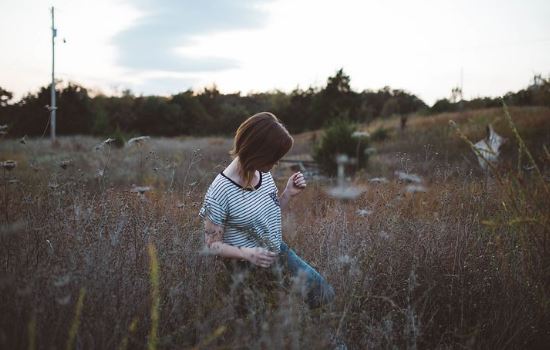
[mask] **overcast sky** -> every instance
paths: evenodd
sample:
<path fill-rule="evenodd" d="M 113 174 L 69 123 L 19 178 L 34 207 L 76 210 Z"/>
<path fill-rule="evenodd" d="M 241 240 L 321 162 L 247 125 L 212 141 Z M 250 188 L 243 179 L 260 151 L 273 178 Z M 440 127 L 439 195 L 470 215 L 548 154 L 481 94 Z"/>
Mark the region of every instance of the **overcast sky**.
<path fill-rule="evenodd" d="M 431 105 L 438 98 L 448 97 L 452 88 L 462 81 L 465 98 L 480 96 L 497 96 L 526 87 L 535 73 L 550 75 L 550 1 L 546 0 L 454 0 L 412 1 L 402 0 L 370 1 L 274 0 L 214 0 L 210 1 L 166 0 L 60 0 L 48 2 L 37 0 L 0 0 L 0 86 L 21 96 L 49 83 L 51 76 L 51 27 L 50 6 L 56 7 L 56 77 L 110 94 L 129 88 L 137 94 L 167 95 L 191 88 L 197 90 L 215 84 L 224 93 L 240 91 L 244 94 L 279 89 L 288 92 L 297 87 L 324 86 L 327 78 L 341 68 L 350 75 L 353 90 L 378 89 L 386 85 L 410 91 Z"/>

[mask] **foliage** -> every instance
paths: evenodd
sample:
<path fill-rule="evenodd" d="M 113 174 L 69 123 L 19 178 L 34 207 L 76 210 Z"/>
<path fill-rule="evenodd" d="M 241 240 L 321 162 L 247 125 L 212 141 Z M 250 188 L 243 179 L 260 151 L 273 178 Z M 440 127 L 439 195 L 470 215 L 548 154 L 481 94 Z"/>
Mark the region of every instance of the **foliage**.
<path fill-rule="evenodd" d="M 382 126 L 381 126 L 376 129 L 370 134 L 370 140 L 374 142 L 379 142 L 384 141 L 390 137 L 390 131 L 389 129 Z"/>
<path fill-rule="evenodd" d="M 124 147 L 125 144 L 128 137 L 117 127 L 113 133 L 111 135 L 110 133 L 110 138 L 114 139 L 113 144 L 115 147 L 120 148 Z"/>
<path fill-rule="evenodd" d="M 288 94 L 279 90 L 245 95 L 238 93 L 223 94 L 214 86 L 206 88 L 201 91 L 186 90 L 167 97 L 157 96 L 136 96 L 129 90 L 123 91 L 120 96 L 107 96 L 100 94 L 92 97 L 86 88 L 73 83 L 59 83 L 57 89 L 58 103 L 57 118 L 57 131 L 59 135 L 79 134 L 108 135 L 117 128 L 126 133 L 166 136 L 187 135 L 230 135 L 246 117 L 261 111 L 271 111 L 281 119 L 292 133 L 318 129 L 331 120 L 345 118 L 358 123 L 369 123 L 379 118 L 401 115 L 465 111 L 499 106 L 499 99 L 483 97 L 453 102 L 445 98 L 439 100 L 429 107 L 418 97 L 406 91 L 386 86 L 378 90 L 354 91 L 351 87 L 351 77 L 340 68 L 333 76 L 328 77 L 324 86 L 295 89 Z M 50 111 L 46 108 L 50 103 L 50 86 L 46 86 L 33 93 L 29 93 L 19 101 L 13 102 L 12 93 L 0 87 L 0 123 L 9 125 L 9 136 L 13 137 L 42 135 L 48 132 Z M 537 75 L 532 84 L 525 89 L 507 94 L 503 97 L 509 106 L 550 106 L 550 81 Z"/>
<path fill-rule="evenodd" d="M 358 165 L 348 168 L 363 168 L 367 166 L 368 155 L 364 152 L 368 147 L 368 138 L 364 137 L 356 137 L 352 135 L 357 129 L 356 124 L 346 119 L 336 119 L 329 124 L 325 129 L 320 139 L 313 147 L 313 157 L 323 171 L 328 174 L 332 175 L 336 174 L 337 169 L 336 156 L 339 154 L 346 154 L 348 157 L 356 159 Z"/>
<path fill-rule="evenodd" d="M 508 92 L 503 98 L 506 103 L 511 106 L 550 106 L 550 78 L 544 78 L 540 75 L 535 75 L 532 83 L 528 87 L 517 92 Z M 485 108 L 490 108 L 499 107 L 501 103 L 500 97 L 493 98 L 485 97 L 480 97 L 470 100 L 464 100 L 456 102 L 452 102 L 446 98 L 436 101 L 433 106 L 429 109 L 429 114 L 435 114 L 445 112 L 449 112 L 473 110 Z"/>
<path fill-rule="evenodd" d="M 327 79 L 326 86 L 321 88 L 295 89 L 289 94 L 277 90 L 269 92 L 250 94 L 242 97 L 240 93 L 223 94 L 214 86 L 204 89 L 198 93 L 188 90 L 167 97 L 153 96 L 136 96 L 129 90 L 123 91 L 120 96 L 107 96 L 100 94 L 94 97 L 89 96 L 87 89 L 72 83 L 58 86 L 58 134 L 62 135 L 79 133 L 83 134 L 108 135 L 117 128 L 126 133 L 169 136 L 184 135 L 225 135 L 232 134 L 241 122 L 249 116 L 261 111 L 270 111 L 275 113 L 292 133 L 318 129 L 328 121 L 336 118 L 345 117 L 357 122 L 367 122 L 379 116 L 386 100 L 391 98 L 399 102 L 399 109 L 394 113 L 408 113 L 420 110 L 426 105 L 415 96 L 399 90 L 385 89 L 383 93 L 368 91 L 357 93 L 350 88 L 350 77 L 341 69 Z M 50 86 L 41 89 L 35 94 L 29 94 L 16 104 L 9 104 L 12 94 L 4 90 L 0 90 L 0 122 L 10 123 L 10 135 L 14 137 L 23 135 L 36 136 L 42 135 L 49 125 L 49 113 L 45 106 L 50 104 Z"/>

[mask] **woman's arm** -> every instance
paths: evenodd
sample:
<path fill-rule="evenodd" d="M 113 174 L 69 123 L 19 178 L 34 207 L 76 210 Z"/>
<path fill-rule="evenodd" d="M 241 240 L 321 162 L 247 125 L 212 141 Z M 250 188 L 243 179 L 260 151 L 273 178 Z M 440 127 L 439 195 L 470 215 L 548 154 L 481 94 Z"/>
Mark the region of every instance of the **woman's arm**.
<path fill-rule="evenodd" d="M 285 189 L 279 198 L 279 203 L 282 211 L 288 206 L 290 199 L 300 193 L 305 189 L 307 185 L 302 173 L 298 172 L 290 176 L 287 182 Z"/>
<path fill-rule="evenodd" d="M 279 205 L 280 203 L 281 210 L 283 210 L 287 207 L 289 202 L 290 202 L 291 197 L 286 190 L 279 196 Z"/>
<path fill-rule="evenodd" d="M 223 238 L 224 228 L 211 222 L 210 220 L 206 219 L 205 222 L 205 239 L 206 245 L 210 252 L 216 255 L 227 258 L 240 259 L 248 261 L 255 265 L 263 267 L 268 267 L 275 261 L 277 254 L 269 251 L 266 249 L 258 247 L 253 248 L 241 247 L 237 247 L 224 243 L 223 242 Z"/>

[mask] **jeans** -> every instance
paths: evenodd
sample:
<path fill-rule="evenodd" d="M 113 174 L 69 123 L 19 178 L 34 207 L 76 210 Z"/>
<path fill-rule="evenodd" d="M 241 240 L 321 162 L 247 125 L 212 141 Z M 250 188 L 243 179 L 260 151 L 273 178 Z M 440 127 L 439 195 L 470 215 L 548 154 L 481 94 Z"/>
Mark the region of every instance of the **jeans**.
<path fill-rule="evenodd" d="M 335 296 L 333 288 L 317 271 L 302 259 L 291 249 L 283 242 L 281 245 L 281 258 L 283 261 L 283 266 L 286 266 L 287 270 L 291 277 L 296 278 L 305 278 L 305 293 L 306 301 L 310 308 L 315 308 L 332 302 Z"/>
<path fill-rule="evenodd" d="M 300 287 L 300 293 L 310 308 L 314 309 L 332 302 L 335 296 L 333 288 L 317 271 L 302 259 L 291 249 L 283 242 L 280 247 L 279 259 L 268 269 L 262 268 L 243 261 L 225 261 L 226 265 L 233 273 L 246 271 L 250 278 L 257 280 L 261 280 L 266 278 L 273 281 L 278 280 L 284 280 L 286 285 L 291 284 Z"/>

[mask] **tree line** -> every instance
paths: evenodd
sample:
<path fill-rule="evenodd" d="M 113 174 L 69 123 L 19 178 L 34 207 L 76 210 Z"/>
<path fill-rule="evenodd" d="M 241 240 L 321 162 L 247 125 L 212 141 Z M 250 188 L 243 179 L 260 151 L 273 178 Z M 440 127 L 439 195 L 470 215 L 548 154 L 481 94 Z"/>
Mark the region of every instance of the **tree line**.
<path fill-rule="evenodd" d="M 350 77 L 341 69 L 327 79 L 326 86 L 319 88 L 295 89 L 289 93 L 275 91 L 245 95 L 239 93 L 221 94 L 215 86 L 198 92 L 189 90 L 166 97 L 160 96 L 136 96 L 128 89 L 119 96 L 94 95 L 86 88 L 77 84 L 69 83 L 57 91 L 57 134 L 79 134 L 110 135 L 114 133 L 133 134 L 143 134 L 155 136 L 198 135 L 231 135 L 244 119 L 258 111 L 272 111 L 281 119 L 292 133 L 318 129 L 334 119 L 342 118 L 361 123 L 368 123 L 377 118 L 384 118 L 394 115 L 407 115 L 413 113 L 437 113 L 500 106 L 500 98 L 479 98 L 468 101 L 451 102 L 448 98 L 439 100 L 430 107 L 415 95 L 403 90 L 386 87 L 376 90 L 353 91 L 350 86 Z M 36 93 L 30 93 L 17 102 L 12 102 L 12 93 L 0 87 L 0 124 L 8 124 L 8 136 L 12 137 L 44 135 L 48 131 L 50 114 L 48 109 L 50 101 L 50 86 L 43 87 Z M 508 104 L 517 106 L 534 105 L 550 106 L 550 80 L 538 77 L 530 87 L 518 92 L 507 94 L 504 98 Z"/>

